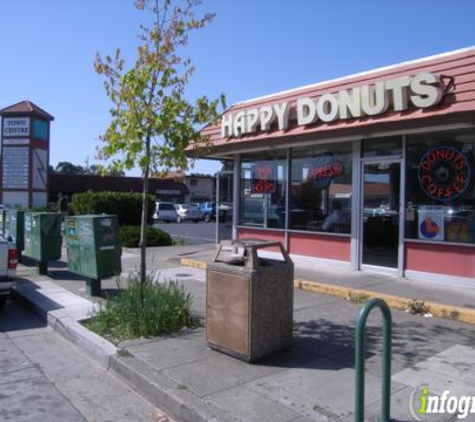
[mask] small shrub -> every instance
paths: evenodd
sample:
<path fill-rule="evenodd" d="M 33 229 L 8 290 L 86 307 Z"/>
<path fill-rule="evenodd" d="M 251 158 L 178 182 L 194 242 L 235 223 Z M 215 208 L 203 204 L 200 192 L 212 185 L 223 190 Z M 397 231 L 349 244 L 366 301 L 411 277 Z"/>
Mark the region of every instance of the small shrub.
<path fill-rule="evenodd" d="M 99 310 L 85 325 L 91 330 L 114 341 L 144 337 L 153 337 L 178 331 L 185 327 L 193 327 L 194 323 L 191 316 L 192 295 L 186 291 L 184 287 L 173 281 L 162 283 L 154 282 L 156 273 L 152 272 L 148 274 L 143 287 L 144 302 L 142 307 L 140 291 L 140 278 L 139 273 L 134 273 L 129 276 L 127 289 L 120 290 L 117 294 L 110 296 L 107 300 L 106 305 Z"/>
<path fill-rule="evenodd" d="M 139 246 L 140 238 L 140 226 L 124 226 L 120 228 L 120 239 L 122 247 L 127 247 L 134 248 Z M 147 227 L 147 246 L 168 246 L 172 245 L 172 239 L 170 235 L 166 232 L 160 229 L 151 227 Z"/>
<path fill-rule="evenodd" d="M 31 207 L 28 211 L 33 212 L 58 212 L 58 205 L 56 204 L 50 204 L 46 206 L 35 206 Z"/>
<path fill-rule="evenodd" d="M 103 213 L 117 215 L 119 221 L 119 225 L 123 226 L 130 225 L 140 225 L 141 221 L 142 205 L 142 194 L 129 192 L 112 192 L 108 191 L 98 192 L 89 191 L 81 193 L 74 194 L 71 202 L 68 208 L 76 215 L 99 214 Z M 148 202 L 148 211 L 149 223 L 152 223 L 152 217 L 155 207 L 155 202 L 153 196 L 149 195 Z"/>

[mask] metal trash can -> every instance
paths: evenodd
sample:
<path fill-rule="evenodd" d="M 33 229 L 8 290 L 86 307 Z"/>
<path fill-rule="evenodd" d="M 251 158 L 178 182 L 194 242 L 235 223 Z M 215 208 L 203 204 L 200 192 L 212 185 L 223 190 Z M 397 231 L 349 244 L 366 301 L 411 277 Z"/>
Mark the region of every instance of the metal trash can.
<path fill-rule="evenodd" d="M 206 293 L 206 337 L 209 347 L 249 362 L 287 347 L 292 344 L 293 316 L 293 287 L 294 265 L 281 243 L 250 239 L 242 239 L 232 241 L 222 242 L 219 246 L 213 262 L 207 266 Z M 282 255 L 282 260 L 259 256 L 258 251 L 264 249 L 277 248 Z"/>

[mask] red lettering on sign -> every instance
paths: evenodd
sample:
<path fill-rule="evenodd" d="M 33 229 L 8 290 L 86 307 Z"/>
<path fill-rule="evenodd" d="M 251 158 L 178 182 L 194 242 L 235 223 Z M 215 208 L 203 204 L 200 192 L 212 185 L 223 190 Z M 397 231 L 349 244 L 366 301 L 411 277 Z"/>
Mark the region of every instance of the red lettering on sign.
<path fill-rule="evenodd" d="M 432 180 L 432 178 L 428 175 L 423 175 L 421 179 L 421 183 L 425 185 L 430 183 Z"/>
<path fill-rule="evenodd" d="M 312 169 L 309 171 L 308 178 L 312 180 L 319 180 L 336 177 L 343 173 L 343 166 L 341 162 L 335 160 L 335 162 L 325 165 L 321 167 Z"/>
<path fill-rule="evenodd" d="M 275 181 L 276 175 L 276 169 L 275 165 L 271 164 L 266 164 L 262 163 L 254 166 L 252 170 L 253 177 L 251 185 L 251 193 L 274 193 L 276 189 L 276 185 Z"/>

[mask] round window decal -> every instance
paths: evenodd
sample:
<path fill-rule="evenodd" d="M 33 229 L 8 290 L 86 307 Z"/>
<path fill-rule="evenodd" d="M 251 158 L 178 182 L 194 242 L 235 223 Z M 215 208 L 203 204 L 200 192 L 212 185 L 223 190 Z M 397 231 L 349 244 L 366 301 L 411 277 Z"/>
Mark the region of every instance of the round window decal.
<path fill-rule="evenodd" d="M 423 192 L 428 196 L 439 201 L 449 201 L 463 194 L 470 184 L 471 176 L 470 164 L 468 159 L 463 153 L 456 149 L 451 147 L 437 147 L 426 152 L 420 160 L 418 168 L 418 178 L 419 184 Z"/>

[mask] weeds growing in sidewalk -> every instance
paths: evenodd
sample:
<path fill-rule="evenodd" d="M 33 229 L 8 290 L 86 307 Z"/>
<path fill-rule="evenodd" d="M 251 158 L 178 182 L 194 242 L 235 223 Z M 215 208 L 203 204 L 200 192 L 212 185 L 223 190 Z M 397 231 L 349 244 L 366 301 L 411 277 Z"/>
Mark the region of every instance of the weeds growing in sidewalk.
<path fill-rule="evenodd" d="M 195 326 L 191 313 L 192 295 L 187 292 L 183 286 L 174 281 L 169 281 L 162 283 L 155 282 L 157 273 L 153 272 L 147 274 L 146 281 L 143 287 L 144 301 L 142 306 L 141 299 L 140 273 L 136 272 L 129 275 L 128 282 L 128 288 L 120 289 L 118 293 L 108 297 L 106 304 L 99 309 L 85 324 L 87 328 L 113 341 L 145 337 L 153 337 L 178 331 L 183 328 Z"/>
<path fill-rule="evenodd" d="M 361 304 L 365 302 L 370 299 L 370 295 L 364 293 L 356 292 L 352 292 L 350 291 L 349 293 L 348 300 L 353 303 L 356 304 Z"/>
<path fill-rule="evenodd" d="M 408 312 L 414 315 L 424 315 L 429 313 L 429 309 L 423 300 L 413 299 L 409 305 Z"/>

